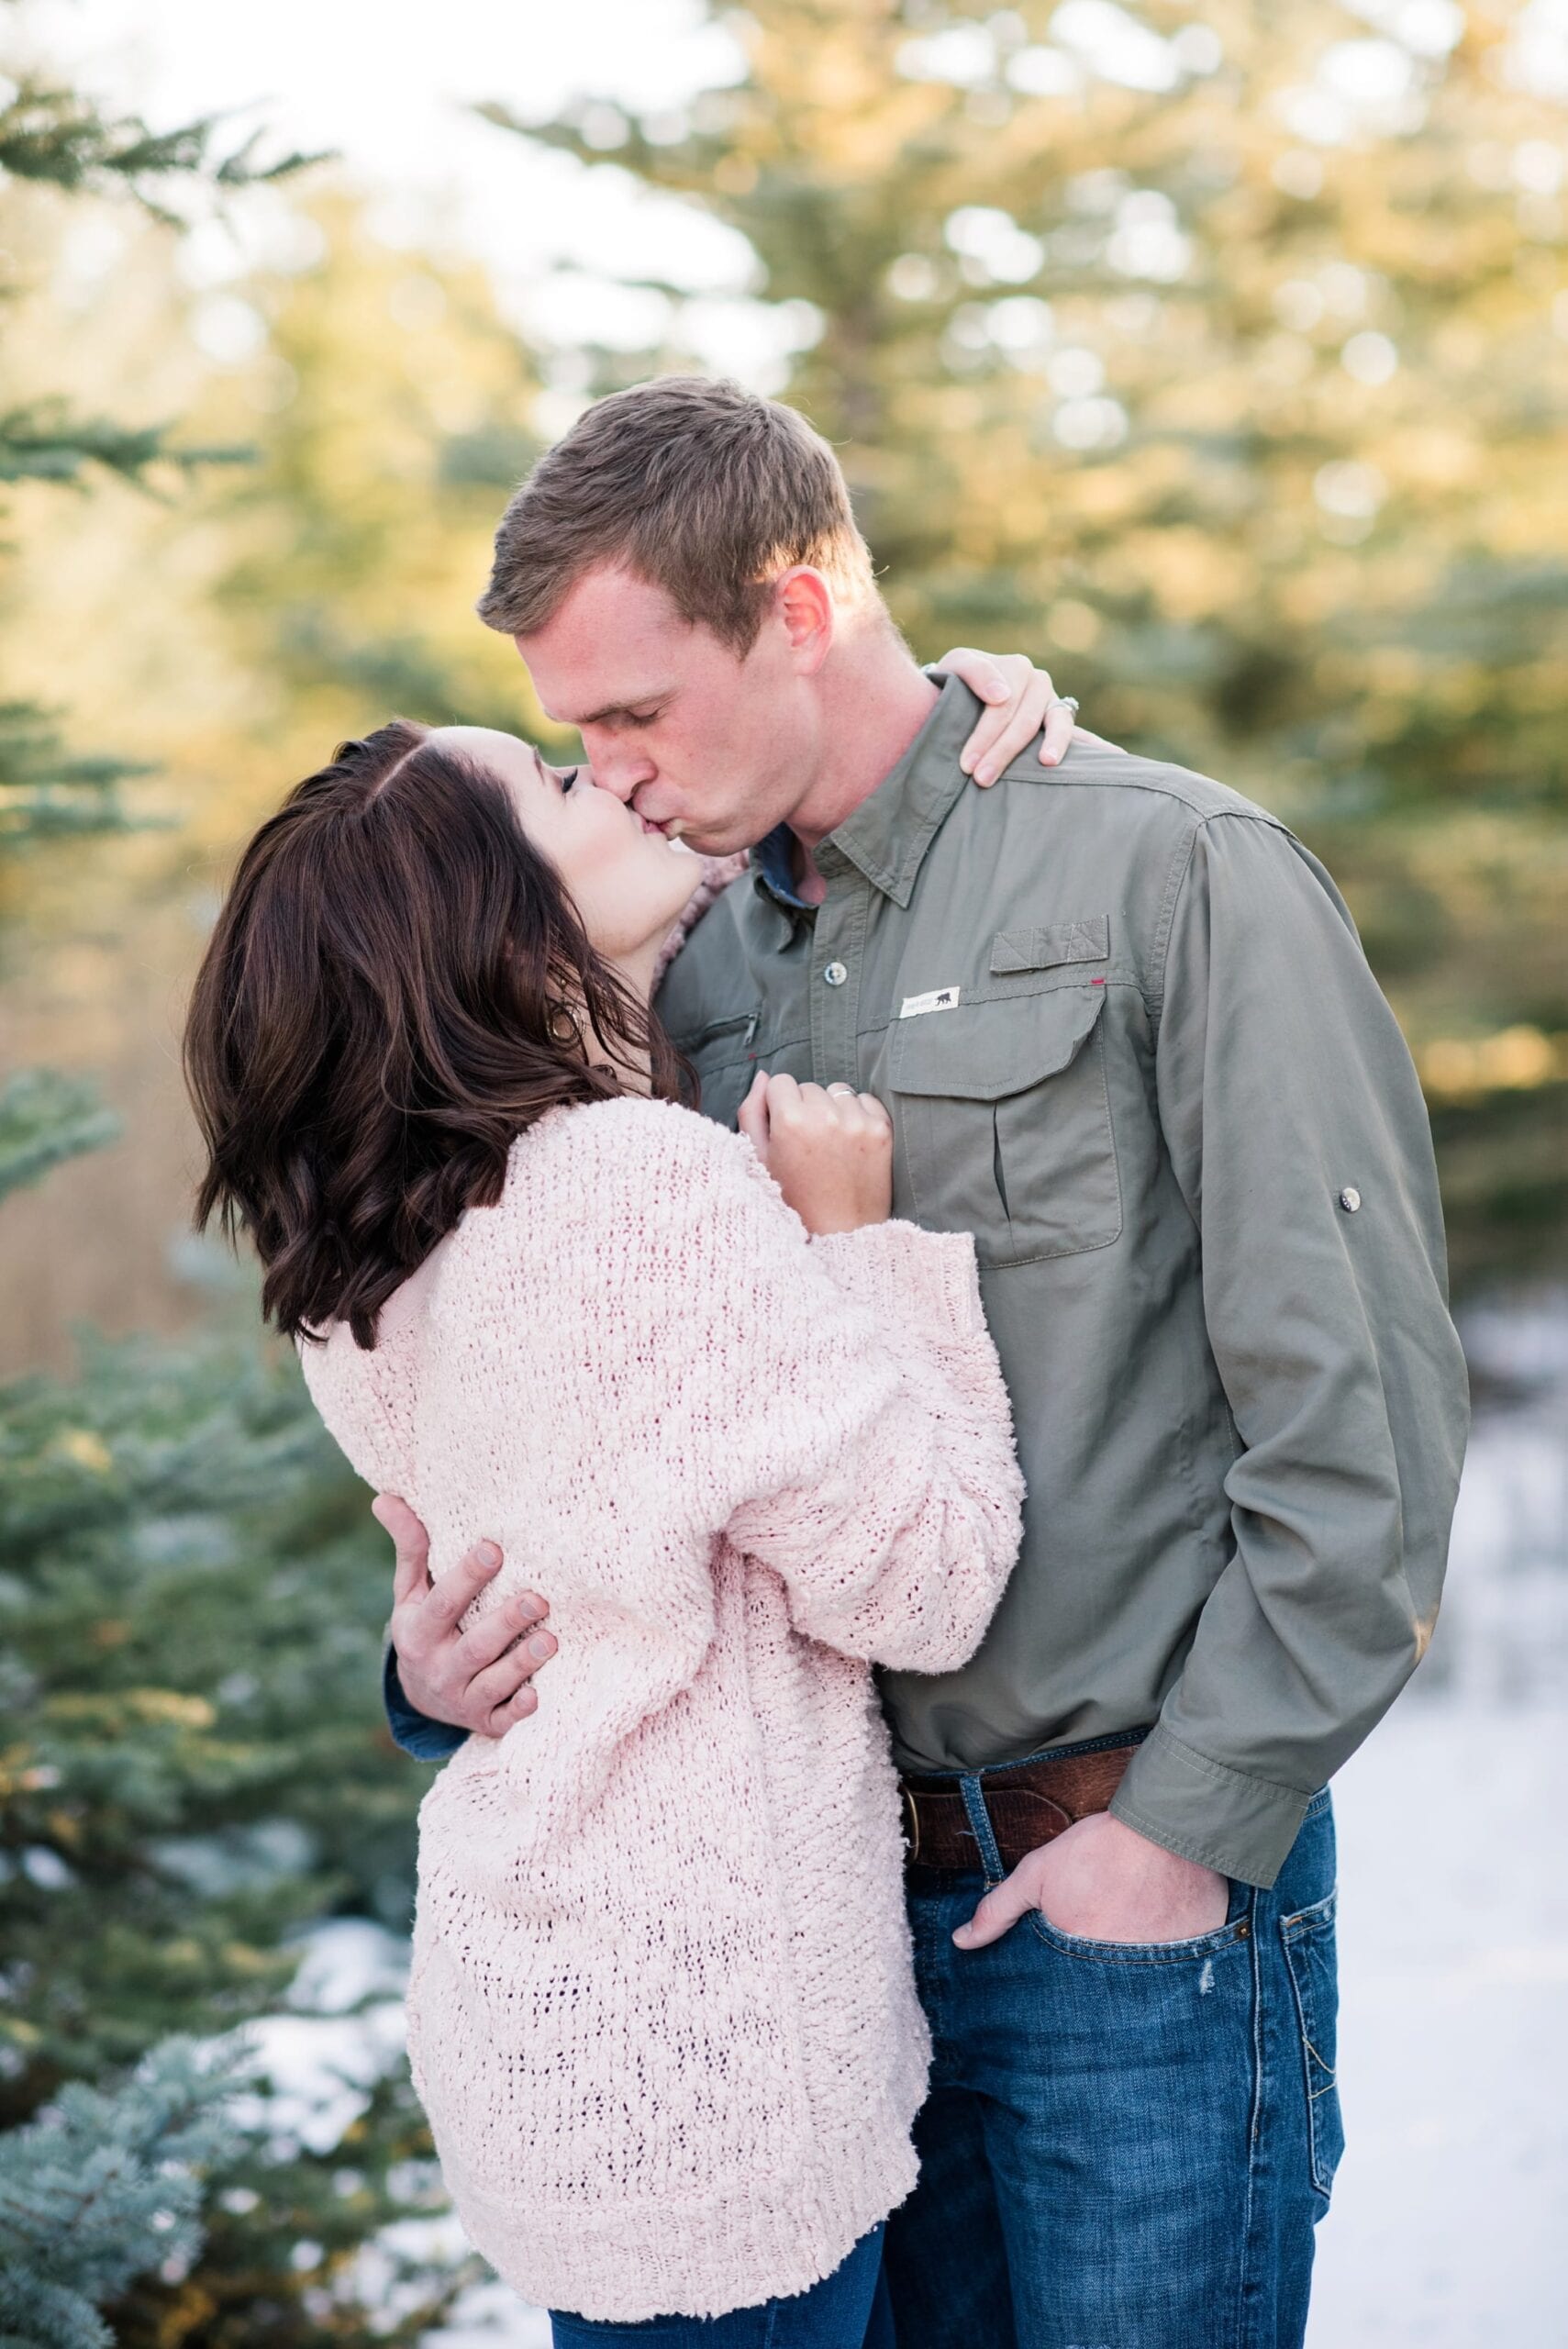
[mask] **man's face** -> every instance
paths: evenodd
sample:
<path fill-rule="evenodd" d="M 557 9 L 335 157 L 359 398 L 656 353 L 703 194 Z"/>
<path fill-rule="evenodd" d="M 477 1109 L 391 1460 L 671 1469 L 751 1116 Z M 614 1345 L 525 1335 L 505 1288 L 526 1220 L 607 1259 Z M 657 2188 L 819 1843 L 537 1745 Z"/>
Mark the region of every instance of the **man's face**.
<path fill-rule="evenodd" d="M 605 566 L 585 573 L 544 628 L 515 639 L 548 716 L 580 729 L 596 785 L 629 804 L 647 826 L 668 831 L 673 824 L 697 851 L 717 855 L 753 844 L 794 810 L 811 785 L 818 756 L 818 713 L 809 677 L 781 612 L 771 611 L 749 653 L 740 656 L 709 629 L 685 621 L 665 591 L 624 570 Z"/>

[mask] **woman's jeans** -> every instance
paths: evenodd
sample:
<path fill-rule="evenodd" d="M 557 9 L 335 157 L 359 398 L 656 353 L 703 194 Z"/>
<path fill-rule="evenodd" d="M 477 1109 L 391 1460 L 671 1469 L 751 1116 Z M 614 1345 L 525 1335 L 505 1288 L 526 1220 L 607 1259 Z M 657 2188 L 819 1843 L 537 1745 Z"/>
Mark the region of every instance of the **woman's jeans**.
<path fill-rule="evenodd" d="M 899 2349 L 1297 2349 L 1305 2332 L 1315 2222 L 1324 2212 L 1342 2140 L 1335 2073 L 1334 1836 L 1328 1790 L 1318 1794 L 1273 1889 L 1233 1884 L 1226 1926 L 1188 1943 L 1125 1945 L 1077 1939 L 1028 1915 L 995 1945 L 965 1953 L 950 1937 L 986 1888 L 986 1875 L 908 1871 L 918 1985 L 936 2047 L 930 2094 L 915 2127 L 923 2166 L 913 2196 L 888 2219 L 884 2260 Z"/>
<path fill-rule="evenodd" d="M 658 2349 L 895 2349 L 884 2285 L 880 2278 L 884 2228 L 880 2225 L 861 2239 L 837 2270 L 804 2293 L 760 2303 L 713 2318 L 662 2317 L 633 2323 L 602 2322 L 552 2311 L 550 2321 L 556 2348 L 638 2349 L 655 2343 Z"/>

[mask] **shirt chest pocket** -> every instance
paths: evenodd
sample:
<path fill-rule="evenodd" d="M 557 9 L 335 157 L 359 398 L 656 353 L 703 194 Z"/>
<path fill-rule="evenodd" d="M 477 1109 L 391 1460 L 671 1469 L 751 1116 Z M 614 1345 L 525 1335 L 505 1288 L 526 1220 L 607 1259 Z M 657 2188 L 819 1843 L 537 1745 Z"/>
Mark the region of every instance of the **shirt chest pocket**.
<path fill-rule="evenodd" d="M 754 1011 L 715 1019 L 690 1036 L 679 1040 L 680 1047 L 695 1070 L 701 1088 L 700 1106 L 704 1113 L 723 1125 L 735 1126 L 741 1102 L 751 1086 L 757 1064 L 753 1047 L 760 1016 Z"/>
<path fill-rule="evenodd" d="M 973 1002 L 895 1025 L 889 1068 L 913 1217 L 930 1230 L 972 1231 L 982 1264 L 999 1266 L 1075 1253 L 1106 1245 L 1121 1232 L 1122 1207 L 1105 1063 L 1105 988 L 1103 985 L 1062 987 L 998 1001 Z"/>

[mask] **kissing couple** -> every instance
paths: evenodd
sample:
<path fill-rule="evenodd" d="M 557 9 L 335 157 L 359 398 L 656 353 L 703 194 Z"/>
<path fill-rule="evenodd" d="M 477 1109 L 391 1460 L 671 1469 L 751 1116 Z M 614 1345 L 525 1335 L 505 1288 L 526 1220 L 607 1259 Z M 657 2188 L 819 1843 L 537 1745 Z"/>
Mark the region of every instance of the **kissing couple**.
<path fill-rule="evenodd" d="M 1080 733 L 1046 677 L 965 653 L 922 671 L 890 620 L 834 454 L 795 411 L 720 382 L 649 382 L 591 406 L 508 504 L 480 616 L 516 641 L 544 711 L 580 731 L 590 765 L 562 771 L 506 733 L 389 721 L 300 784 L 245 850 L 195 988 L 185 1053 L 208 1156 L 197 1208 L 254 1241 L 266 1316 L 298 1342 L 309 1387 L 399 1551 L 384 1695 L 400 1743 L 445 1764 L 422 1801 L 408 2021 L 411 2071 L 468 2236 L 570 2343 L 730 2349 L 1290 2349 L 1303 2340 L 1314 2236 L 1340 2157 L 1331 1775 L 1376 1724 L 1420 1658 L 1435 1619 L 1468 1417 L 1428 1122 L 1413 1063 L 1330 874 L 1278 818 L 1218 782 Z"/>

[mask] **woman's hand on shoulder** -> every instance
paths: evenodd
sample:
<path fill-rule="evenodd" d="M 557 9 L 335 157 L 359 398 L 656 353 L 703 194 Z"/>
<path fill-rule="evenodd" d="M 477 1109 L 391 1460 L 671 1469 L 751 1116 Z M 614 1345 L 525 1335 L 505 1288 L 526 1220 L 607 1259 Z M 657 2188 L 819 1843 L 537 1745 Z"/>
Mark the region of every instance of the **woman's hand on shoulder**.
<path fill-rule="evenodd" d="M 858 1094 L 846 1084 L 821 1086 L 759 1070 L 739 1115 L 740 1127 L 809 1232 L 817 1236 L 845 1232 L 887 1219 L 891 1213 L 893 1128 L 887 1110 L 873 1094 Z"/>
<path fill-rule="evenodd" d="M 960 754 L 960 765 L 982 788 L 990 785 L 1009 763 L 1040 736 L 1039 762 L 1047 767 L 1056 765 L 1076 733 L 1087 740 L 1097 740 L 1075 726 L 1076 703 L 1059 696 L 1050 674 L 1021 654 L 995 656 L 968 646 L 948 651 L 935 666 L 960 678 L 987 707 Z"/>

